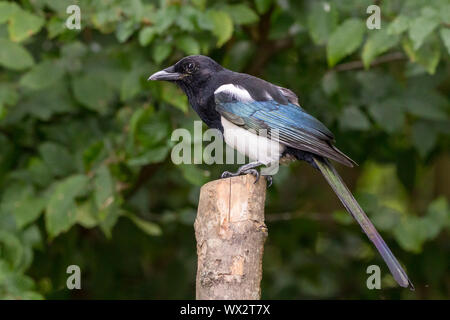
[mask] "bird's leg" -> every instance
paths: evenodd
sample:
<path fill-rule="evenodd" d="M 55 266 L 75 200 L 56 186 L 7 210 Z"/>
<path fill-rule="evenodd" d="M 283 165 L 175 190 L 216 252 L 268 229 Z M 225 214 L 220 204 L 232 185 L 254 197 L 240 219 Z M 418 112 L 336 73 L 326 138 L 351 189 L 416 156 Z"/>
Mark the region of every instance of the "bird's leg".
<path fill-rule="evenodd" d="M 240 167 L 239 167 L 237 171 L 233 173 L 233 172 L 226 171 L 222 173 L 221 178 L 225 178 L 237 176 L 247 174 L 251 174 L 255 176 L 255 184 L 259 179 L 260 175 L 259 171 L 255 169 L 255 168 L 264 164 L 258 161 L 254 161 L 256 162 L 251 162 Z"/>

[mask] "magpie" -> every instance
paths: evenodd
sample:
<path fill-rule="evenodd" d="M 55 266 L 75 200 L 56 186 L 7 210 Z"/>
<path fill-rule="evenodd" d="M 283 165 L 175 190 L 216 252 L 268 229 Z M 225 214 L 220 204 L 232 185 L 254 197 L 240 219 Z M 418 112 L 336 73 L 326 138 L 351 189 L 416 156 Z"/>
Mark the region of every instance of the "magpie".
<path fill-rule="evenodd" d="M 398 284 L 414 290 L 412 283 L 398 261 L 353 196 L 329 160 L 351 167 L 357 164 L 334 145 L 334 135 L 325 125 L 309 114 L 299 105 L 298 98 L 292 91 L 247 74 L 234 72 L 225 68 L 207 56 L 195 55 L 185 57 L 172 66 L 157 72 L 150 76 L 147 80 L 159 80 L 172 82 L 179 86 L 187 96 L 191 106 L 208 127 L 220 130 L 226 143 L 249 158 L 252 162 L 242 166 L 234 173 L 225 171 L 221 177 L 226 177 L 250 173 L 259 178 L 258 167 L 277 161 L 303 160 L 321 172 L 347 210 L 355 219 L 378 250 Z M 272 147 L 276 144 L 275 152 L 257 152 L 245 146 L 260 146 L 262 141 L 267 146 Z M 267 135 L 258 133 L 264 129 Z M 272 176 L 267 176 L 270 183 Z"/>

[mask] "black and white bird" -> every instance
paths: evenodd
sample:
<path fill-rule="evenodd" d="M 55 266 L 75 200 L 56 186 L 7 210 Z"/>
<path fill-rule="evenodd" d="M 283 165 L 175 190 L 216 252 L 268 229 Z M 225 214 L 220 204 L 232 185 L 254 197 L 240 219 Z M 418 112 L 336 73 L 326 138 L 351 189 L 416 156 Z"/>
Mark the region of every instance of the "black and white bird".
<path fill-rule="evenodd" d="M 287 159 L 304 160 L 322 173 L 349 213 L 355 218 L 382 256 L 395 279 L 400 286 L 414 288 L 402 267 L 348 189 L 329 160 L 335 161 L 351 167 L 356 163 L 334 146 L 334 134 L 323 124 L 300 107 L 297 96 L 290 90 L 273 84 L 253 76 L 228 70 L 206 56 L 197 55 L 183 58 L 175 64 L 150 76 L 148 80 L 161 80 L 173 82 L 179 86 L 187 96 L 190 104 L 207 126 L 220 130 L 227 144 L 249 158 L 251 162 L 240 167 L 236 173 L 224 172 L 222 177 L 251 173 L 259 179 L 259 173 L 256 168 Z M 273 179 L 268 175 L 269 182 Z"/>

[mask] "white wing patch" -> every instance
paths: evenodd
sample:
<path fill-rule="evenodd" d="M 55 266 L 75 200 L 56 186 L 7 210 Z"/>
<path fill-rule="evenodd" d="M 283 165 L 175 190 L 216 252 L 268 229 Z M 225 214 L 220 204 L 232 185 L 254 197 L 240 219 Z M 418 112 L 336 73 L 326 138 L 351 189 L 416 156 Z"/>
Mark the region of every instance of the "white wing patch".
<path fill-rule="evenodd" d="M 283 152 L 284 152 L 285 146 L 279 143 L 279 142 L 247 130 L 236 125 L 222 117 L 221 121 L 224 131 L 223 135 L 226 144 L 238 151 L 238 152 L 247 156 L 253 161 L 258 161 L 266 165 L 279 161 Z"/>
<path fill-rule="evenodd" d="M 219 87 L 219 88 L 215 90 L 214 94 L 217 94 L 221 92 L 226 92 L 235 97 L 237 100 L 245 102 L 252 102 L 254 101 L 248 91 L 243 88 L 243 87 L 236 85 L 230 84 L 226 84 Z"/>

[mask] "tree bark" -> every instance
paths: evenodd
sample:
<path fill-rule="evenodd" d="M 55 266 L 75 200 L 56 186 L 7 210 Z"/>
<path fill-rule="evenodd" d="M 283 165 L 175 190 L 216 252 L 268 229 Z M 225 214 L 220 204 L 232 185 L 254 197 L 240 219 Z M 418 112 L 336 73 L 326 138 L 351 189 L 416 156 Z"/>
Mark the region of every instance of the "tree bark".
<path fill-rule="evenodd" d="M 266 191 L 266 182 L 263 177 L 255 184 L 255 178 L 251 175 L 247 175 L 217 180 L 205 184 L 201 189 L 197 216 L 194 224 L 197 246 L 198 262 L 196 284 L 196 298 L 200 300 L 211 300 L 260 299 L 261 290 L 260 285 L 262 274 L 262 262 L 264 243 L 268 233 L 264 221 L 264 206 Z"/>

